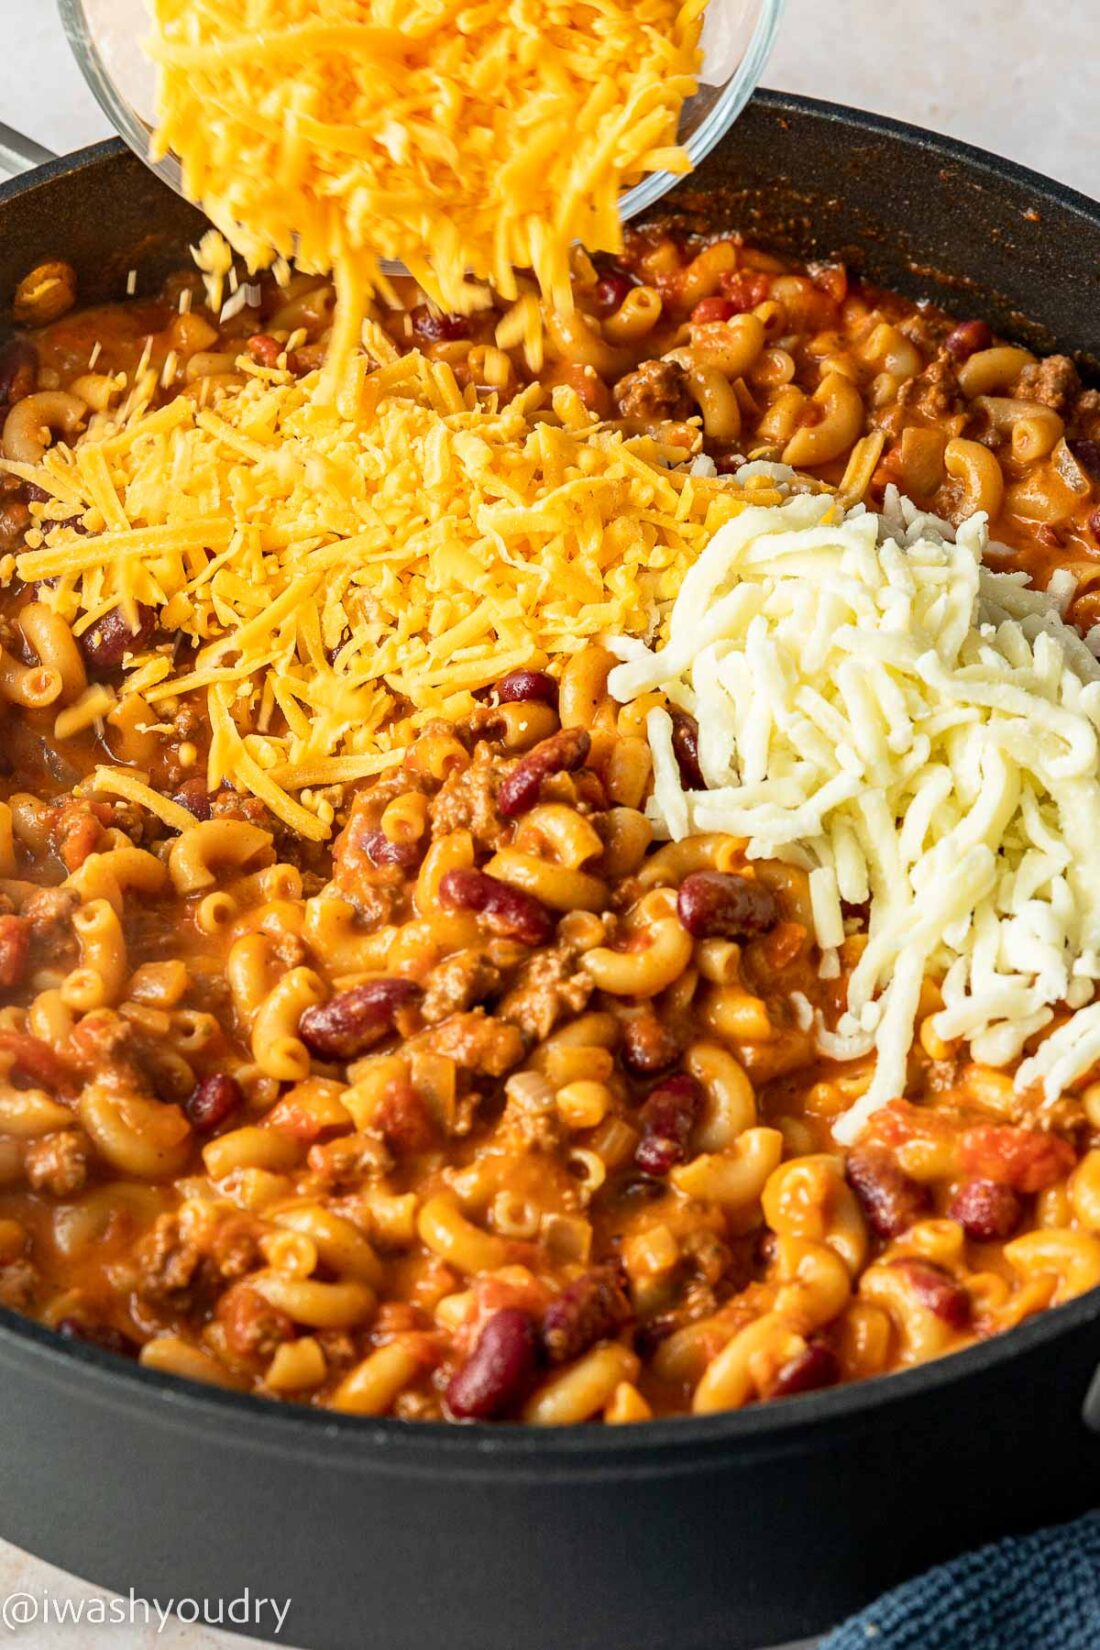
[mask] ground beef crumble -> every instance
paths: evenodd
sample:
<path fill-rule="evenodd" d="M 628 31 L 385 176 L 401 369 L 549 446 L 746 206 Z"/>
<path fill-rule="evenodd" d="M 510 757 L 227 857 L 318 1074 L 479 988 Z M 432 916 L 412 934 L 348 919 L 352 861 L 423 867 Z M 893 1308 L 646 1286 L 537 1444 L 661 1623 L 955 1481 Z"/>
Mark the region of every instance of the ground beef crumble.
<path fill-rule="evenodd" d="M 427 977 L 419 1008 L 421 1017 L 427 1025 L 437 1024 L 453 1012 L 468 1010 L 500 990 L 502 979 L 501 972 L 482 951 L 468 950 L 453 954 L 435 967 Z"/>
<path fill-rule="evenodd" d="M 1066 355 L 1053 355 L 1025 366 L 1010 393 L 1015 398 L 1036 401 L 1062 414 L 1081 393 L 1081 381 L 1073 361 Z"/>
<path fill-rule="evenodd" d="M 494 851 L 501 845 L 506 829 L 496 812 L 496 796 L 504 777 L 499 760 L 488 745 L 480 744 L 469 766 L 447 778 L 430 805 L 429 814 L 433 839 L 460 829 L 469 830 L 478 848 L 488 852 Z"/>
<path fill-rule="evenodd" d="M 89 1143 L 83 1134 L 74 1130 L 63 1130 L 36 1139 L 28 1145 L 24 1158 L 24 1167 L 30 1187 L 37 1191 L 45 1191 L 57 1198 L 69 1197 L 83 1189 L 87 1178 L 90 1152 Z"/>
<path fill-rule="evenodd" d="M 591 978 L 577 968 L 575 949 L 559 943 L 555 948 L 534 954 L 521 969 L 515 985 L 500 1002 L 498 1010 L 500 1017 L 515 1026 L 531 1041 L 544 1040 L 563 1016 L 583 1012 L 594 989 Z"/>
<path fill-rule="evenodd" d="M 674 361 L 651 360 L 643 363 L 637 370 L 627 374 L 615 384 L 613 394 L 620 416 L 648 425 L 668 421 L 679 422 L 689 418 L 696 410 L 684 368 Z"/>

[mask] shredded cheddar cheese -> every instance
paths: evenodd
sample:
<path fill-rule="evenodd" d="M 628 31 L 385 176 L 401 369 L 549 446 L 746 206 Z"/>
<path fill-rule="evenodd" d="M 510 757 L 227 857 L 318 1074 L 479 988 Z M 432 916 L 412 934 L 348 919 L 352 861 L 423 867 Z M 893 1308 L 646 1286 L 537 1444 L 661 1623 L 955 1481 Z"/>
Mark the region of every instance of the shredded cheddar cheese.
<path fill-rule="evenodd" d="M 195 816 L 179 804 L 155 791 L 142 777 L 132 770 L 114 768 L 101 765 L 94 770 L 91 786 L 93 790 L 123 798 L 153 814 L 171 829 L 182 832 L 195 825 Z"/>
<path fill-rule="evenodd" d="M 127 658 L 122 692 L 141 695 L 152 723 L 169 721 L 182 694 L 205 695 L 212 735 L 208 778 L 251 791 L 293 828 L 315 839 L 329 835 L 333 807 L 324 790 L 395 766 L 424 723 L 470 714 L 474 693 L 517 666 L 540 666 L 606 631 L 653 635 L 696 554 L 747 499 L 779 500 L 769 476 L 751 476 L 746 486 L 683 467 L 684 453 L 577 418 L 568 428 L 558 421 L 544 389 L 532 385 L 503 408 L 460 389 L 449 367 L 413 353 L 362 371 L 353 418 L 318 397 L 318 373 L 299 379 L 239 362 L 249 379 L 203 407 L 185 396 L 153 410 L 138 395 L 125 417 L 100 415 L 75 447 L 54 446 L 38 467 L 5 466 L 51 493 L 15 564 L 19 578 L 43 582 L 39 594 L 81 632 L 114 607 L 152 606 L 162 631 L 192 639 L 198 650 L 174 664 L 171 642 Z"/>
<path fill-rule="evenodd" d="M 694 91 L 705 0 L 516 0 L 455 5 L 446 0 L 331 0 L 319 11 L 313 0 L 154 0 L 155 32 L 149 48 L 159 68 L 155 155 L 177 154 L 184 188 L 256 270 L 291 256 L 301 271 L 335 273 L 339 300 L 327 383 L 339 383 L 372 290 L 387 291 L 382 260 L 399 259 L 434 301 L 449 311 L 468 312 L 486 302 L 486 280 L 507 298 L 520 299 L 516 269 L 531 269 L 548 302 L 570 311 L 569 253 L 572 242 L 615 252 L 623 243 L 617 203 L 623 186 L 654 170 L 687 172 L 689 159 L 676 140 L 680 109 Z M 218 285 L 228 273 L 215 242 L 203 245 L 204 271 Z"/>

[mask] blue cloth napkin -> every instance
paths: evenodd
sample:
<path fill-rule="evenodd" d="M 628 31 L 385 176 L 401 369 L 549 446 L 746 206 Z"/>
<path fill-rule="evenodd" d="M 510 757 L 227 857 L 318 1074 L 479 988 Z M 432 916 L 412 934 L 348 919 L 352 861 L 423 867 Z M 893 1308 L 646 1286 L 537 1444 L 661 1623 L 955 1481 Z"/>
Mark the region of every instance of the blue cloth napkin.
<path fill-rule="evenodd" d="M 822 1641 L 819 1650 L 1100 1650 L 1100 1511 L 1093 1511 L 1072 1523 L 1005 1540 L 963 1556 L 903 1584 L 842 1625 Z"/>

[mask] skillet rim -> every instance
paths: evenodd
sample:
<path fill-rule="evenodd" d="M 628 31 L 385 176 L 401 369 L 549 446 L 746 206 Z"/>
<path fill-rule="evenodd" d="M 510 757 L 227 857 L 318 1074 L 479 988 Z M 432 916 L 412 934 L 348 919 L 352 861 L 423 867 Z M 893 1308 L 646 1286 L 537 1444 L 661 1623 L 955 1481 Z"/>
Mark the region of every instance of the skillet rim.
<path fill-rule="evenodd" d="M 210 1386 L 143 1368 L 92 1346 L 67 1341 L 38 1322 L 0 1306 L 0 1351 L 37 1364 L 44 1377 L 62 1385 L 80 1382 L 81 1395 L 112 1407 L 139 1407 L 160 1424 L 192 1427 L 215 1421 L 222 1431 L 237 1417 L 248 1417 L 248 1444 L 291 1454 L 325 1453 L 327 1466 L 356 1468 L 373 1455 L 375 1465 L 428 1474 L 443 1465 L 452 1476 L 479 1476 L 495 1471 L 554 1473 L 576 1478 L 588 1473 L 682 1472 L 718 1445 L 746 1445 L 746 1458 L 770 1446 L 797 1447 L 810 1433 L 857 1420 L 924 1392 L 950 1388 L 1012 1362 L 1100 1318 L 1099 1287 L 981 1343 L 906 1370 L 784 1400 L 703 1417 L 672 1417 L 630 1427 L 584 1426 L 556 1429 L 517 1424 L 453 1423 L 347 1415 Z M 1061 182 L 969 143 L 882 115 L 815 98 L 759 89 L 751 100 L 773 115 L 810 116 L 864 137 L 896 140 L 998 184 L 1024 188 L 1100 225 L 1100 202 Z M 41 185 L 131 153 L 116 137 L 68 154 L 0 185 L 0 208 Z"/>
<path fill-rule="evenodd" d="M 581 1424 L 557 1429 L 516 1423 L 454 1423 L 352 1415 L 209 1385 L 146 1368 L 91 1345 L 67 1340 L 37 1321 L 0 1306 L 0 1364 L 7 1349 L 39 1366 L 37 1373 L 64 1387 L 79 1383 L 80 1397 L 114 1409 L 144 1409 L 143 1419 L 191 1431 L 209 1421 L 223 1432 L 238 1418 L 248 1417 L 247 1444 L 296 1455 L 324 1456 L 326 1468 L 342 1464 L 353 1471 L 373 1453 L 379 1466 L 429 1475 L 442 1466 L 455 1476 L 478 1476 L 499 1471 L 624 1476 L 680 1473 L 721 1445 L 744 1445 L 746 1462 L 764 1452 L 799 1448 L 810 1435 L 842 1427 L 921 1394 L 947 1389 L 992 1372 L 1100 1320 L 1100 1286 L 988 1339 L 911 1368 L 785 1399 L 705 1416 L 676 1416 L 624 1427 Z"/>
<path fill-rule="evenodd" d="M 945 159 L 991 175 L 998 182 L 1030 187 L 1065 208 L 1100 221 L 1100 201 L 1065 183 L 977 145 L 893 117 L 818 98 L 759 87 L 749 101 L 774 114 L 809 115 L 867 135 L 900 139 L 913 147 L 933 151 Z M 0 206 L 41 184 L 133 151 L 117 136 L 71 152 L 0 183 Z M 681 182 L 690 188 L 690 175 Z"/>

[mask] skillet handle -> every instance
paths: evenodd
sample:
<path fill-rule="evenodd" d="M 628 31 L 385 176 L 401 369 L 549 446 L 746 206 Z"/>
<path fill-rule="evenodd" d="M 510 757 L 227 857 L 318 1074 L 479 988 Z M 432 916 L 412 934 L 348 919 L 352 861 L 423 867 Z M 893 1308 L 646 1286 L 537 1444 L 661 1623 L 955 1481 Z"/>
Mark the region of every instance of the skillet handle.
<path fill-rule="evenodd" d="M 1086 1426 L 1095 1433 L 1100 1433 L 1100 1366 L 1098 1366 L 1090 1384 L 1082 1405 L 1082 1418 Z"/>
<path fill-rule="evenodd" d="M 13 177 L 33 168 L 54 160 L 56 156 L 52 151 L 0 121 L 0 180 Z"/>

